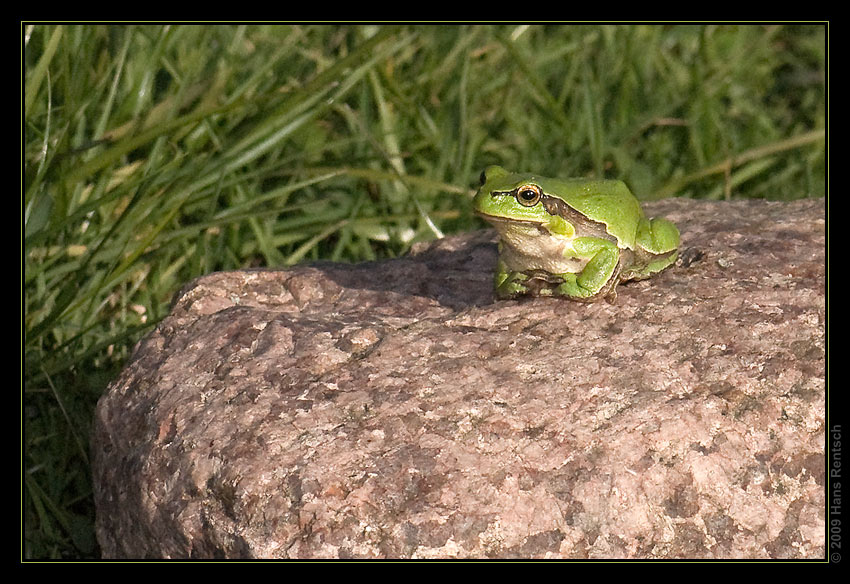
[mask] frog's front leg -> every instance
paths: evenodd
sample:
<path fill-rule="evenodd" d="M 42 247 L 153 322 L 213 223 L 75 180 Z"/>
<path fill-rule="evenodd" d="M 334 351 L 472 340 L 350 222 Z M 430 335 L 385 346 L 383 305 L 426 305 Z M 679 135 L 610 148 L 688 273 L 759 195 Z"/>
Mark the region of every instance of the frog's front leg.
<path fill-rule="evenodd" d="M 590 258 L 582 270 L 575 274 L 559 274 L 565 281 L 556 288 L 557 294 L 580 300 L 592 298 L 601 292 L 609 293 L 610 288 L 609 284 L 616 275 L 620 260 L 620 251 L 615 243 L 608 240 L 591 237 L 585 237 L 573 239 L 573 249 L 576 256 Z"/>
<path fill-rule="evenodd" d="M 523 272 L 509 270 L 506 264 L 499 258 L 494 279 L 495 288 L 497 297 L 503 299 L 508 299 L 527 294 L 529 290 L 525 284 L 528 280 L 529 276 Z"/>

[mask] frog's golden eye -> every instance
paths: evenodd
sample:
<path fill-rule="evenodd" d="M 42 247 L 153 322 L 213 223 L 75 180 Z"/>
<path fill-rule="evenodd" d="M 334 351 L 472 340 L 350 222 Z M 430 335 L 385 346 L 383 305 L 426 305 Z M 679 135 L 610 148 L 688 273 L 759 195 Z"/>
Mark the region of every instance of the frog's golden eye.
<path fill-rule="evenodd" d="M 530 184 L 519 187 L 516 191 L 515 195 L 518 202 L 522 205 L 530 207 L 536 205 L 540 200 L 543 194 L 541 189 L 536 185 Z"/>

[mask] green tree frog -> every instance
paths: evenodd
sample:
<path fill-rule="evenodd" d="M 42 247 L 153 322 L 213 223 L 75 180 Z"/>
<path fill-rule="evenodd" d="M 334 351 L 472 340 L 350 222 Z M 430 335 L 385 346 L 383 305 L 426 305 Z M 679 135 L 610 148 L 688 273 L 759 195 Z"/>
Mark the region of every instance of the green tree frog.
<path fill-rule="evenodd" d="M 616 297 L 616 286 L 621 281 L 646 278 L 672 265 L 676 261 L 679 242 L 679 231 L 673 223 L 663 218 L 646 219 L 639 203 L 624 183 L 618 180 L 559 179 L 509 172 L 499 166 L 490 166 L 481 174 L 481 186 L 474 199 L 474 210 L 497 229 L 500 237 L 499 256 L 495 278 L 496 297 L 503 299 L 525 296 L 561 296 L 589 303 L 604 298 L 612 302 Z"/>

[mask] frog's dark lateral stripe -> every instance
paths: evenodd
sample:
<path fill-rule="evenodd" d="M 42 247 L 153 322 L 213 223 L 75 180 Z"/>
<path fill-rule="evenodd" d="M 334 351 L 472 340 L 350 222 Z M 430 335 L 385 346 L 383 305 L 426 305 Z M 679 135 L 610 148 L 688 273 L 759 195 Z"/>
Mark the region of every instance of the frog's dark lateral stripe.
<path fill-rule="evenodd" d="M 550 215 L 560 216 L 570 223 L 575 228 L 577 232 L 580 231 L 584 234 L 617 242 L 616 237 L 608 233 L 606 226 L 603 222 L 594 221 L 586 217 L 578 211 L 572 208 L 565 202 L 558 198 L 547 195 L 544 193 L 539 201 Z M 490 196 L 507 196 L 516 197 L 520 187 L 509 191 L 493 191 Z"/>
<path fill-rule="evenodd" d="M 578 211 L 574 209 L 561 199 L 543 194 L 541 201 L 546 211 L 550 214 L 562 217 L 575 227 L 576 231 L 585 235 L 589 235 L 610 240 L 616 242 L 616 237 L 608 233 L 606 226 L 603 222 L 594 221 L 588 218 Z"/>
<path fill-rule="evenodd" d="M 602 222 L 595 221 L 588 218 L 559 198 L 550 196 L 544 193 L 541 198 L 540 202 L 548 214 L 559 216 L 563 218 L 571 224 L 577 231 L 587 235 L 605 239 L 616 242 L 616 237 L 607 232 L 606 225 Z M 510 191 L 493 193 L 505 196 L 511 196 L 516 197 L 519 188 Z"/>

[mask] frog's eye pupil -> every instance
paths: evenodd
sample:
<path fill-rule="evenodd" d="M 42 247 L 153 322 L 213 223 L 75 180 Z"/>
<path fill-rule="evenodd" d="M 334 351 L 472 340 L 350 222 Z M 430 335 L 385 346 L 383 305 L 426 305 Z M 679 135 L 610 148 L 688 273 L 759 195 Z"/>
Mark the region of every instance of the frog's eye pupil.
<path fill-rule="evenodd" d="M 525 206 L 535 206 L 540 199 L 541 193 L 540 188 L 533 186 L 527 186 L 519 189 L 516 196 L 519 203 Z"/>

